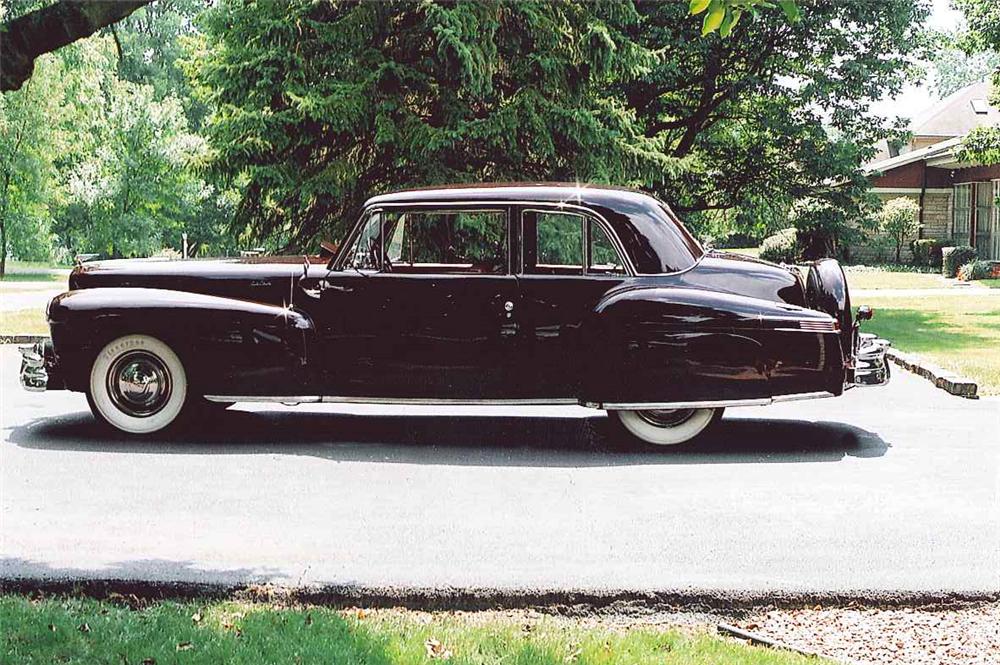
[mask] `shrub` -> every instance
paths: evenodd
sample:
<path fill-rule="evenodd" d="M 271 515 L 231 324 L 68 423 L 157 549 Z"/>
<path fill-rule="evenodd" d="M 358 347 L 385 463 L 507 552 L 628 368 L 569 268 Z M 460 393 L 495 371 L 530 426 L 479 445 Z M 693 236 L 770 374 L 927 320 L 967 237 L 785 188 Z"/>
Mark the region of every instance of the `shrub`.
<path fill-rule="evenodd" d="M 1000 263 L 996 263 L 991 261 L 975 260 L 961 266 L 958 271 L 958 277 L 960 280 L 967 281 L 993 278 L 996 273 L 1000 272 Z"/>
<path fill-rule="evenodd" d="M 947 239 L 919 239 L 913 241 L 911 245 L 913 256 L 913 264 L 917 266 L 928 266 L 941 268 L 942 263 L 942 249 L 945 247 L 950 247 L 954 246 L 954 241 Z"/>
<path fill-rule="evenodd" d="M 946 277 L 956 277 L 959 267 L 977 259 L 978 255 L 974 247 L 962 245 L 964 246 L 949 247 L 942 249 L 942 274 Z"/>
<path fill-rule="evenodd" d="M 765 260 L 780 263 L 794 263 L 798 258 L 797 230 L 793 228 L 788 228 L 764 239 L 761 245 L 760 257 Z"/>
<path fill-rule="evenodd" d="M 901 251 L 906 239 L 916 233 L 918 226 L 919 205 L 913 200 L 907 197 L 897 197 L 887 202 L 877 216 L 878 226 L 891 240 L 894 246 L 896 264 L 901 261 Z"/>

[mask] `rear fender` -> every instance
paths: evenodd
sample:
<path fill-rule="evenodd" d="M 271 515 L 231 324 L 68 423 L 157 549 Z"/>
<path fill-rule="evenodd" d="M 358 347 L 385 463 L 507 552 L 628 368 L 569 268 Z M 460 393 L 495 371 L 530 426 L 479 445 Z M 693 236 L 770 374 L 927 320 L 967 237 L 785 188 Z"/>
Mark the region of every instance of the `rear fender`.
<path fill-rule="evenodd" d="M 190 384 L 203 394 L 256 394 L 264 391 L 276 394 L 295 394 L 307 380 L 307 353 L 314 336 L 314 324 L 306 314 L 294 308 L 166 289 L 108 287 L 70 291 L 55 298 L 49 305 L 48 314 L 56 357 L 70 389 L 83 390 L 86 386 L 93 357 L 110 341 L 125 334 L 145 334 L 158 338 L 170 345 L 184 363 Z"/>
<path fill-rule="evenodd" d="M 598 403 L 614 402 L 635 403 L 769 398 L 777 394 L 826 390 L 842 379 L 842 365 L 835 322 L 827 315 L 793 305 L 726 293 L 675 287 L 639 287 L 612 291 L 602 299 L 583 326 L 586 364 L 581 382 L 583 401 Z"/>
<path fill-rule="evenodd" d="M 662 402 L 736 398 L 767 393 L 759 331 L 759 311 L 745 298 L 723 293 L 672 287 L 626 288 L 609 293 L 598 304 L 584 326 L 586 369 L 580 383 L 584 402 Z"/>

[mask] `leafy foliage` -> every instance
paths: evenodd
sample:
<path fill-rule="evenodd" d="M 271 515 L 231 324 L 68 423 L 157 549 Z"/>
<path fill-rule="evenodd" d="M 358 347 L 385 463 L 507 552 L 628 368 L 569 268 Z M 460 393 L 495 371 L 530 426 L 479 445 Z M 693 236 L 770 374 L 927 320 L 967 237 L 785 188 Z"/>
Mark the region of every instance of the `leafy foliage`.
<path fill-rule="evenodd" d="M 979 258 L 976 249 L 970 246 L 964 245 L 960 246 L 943 248 L 942 253 L 943 258 L 942 267 L 942 274 L 946 277 L 955 277 L 960 267 Z"/>
<path fill-rule="evenodd" d="M 761 247 L 760 258 L 777 263 L 795 263 L 799 257 L 799 251 L 796 228 L 787 228 L 763 240 Z"/>
<path fill-rule="evenodd" d="M 954 241 L 947 239 L 918 239 L 913 241 L 911 248 L 913 256 L 913 264 L 917 266 L 928 266 L 940 268 L 942 264 L 942 251 L 944 247 L 954 246 Z"/>
<path fill-rule="evenodd" d="M 877 140 L 896 134 L 866 110 L 869 102 L 902 87 L 911 57 L 925 46 L 920 26 L 928 10 L 916 1 L 809 3 L 794 22 L 777 10 L 751 13 L 724 39 L 715 34 L 703 37 L 686 4 L 676 3 L 588 3 L 571 0 L 537 3 L 282 3 L 225 0 L 199 17 L 203 33 L 195 39 L 186 65 L 210 114 L 205 126 L 211 147 L 211 174 L 242 192 L 235 229 L 246 237 L 288 247 L 310 246 L 324 235 L 340 237 L 366 197 L 392 188 L 460 181 L 555 180 L 610 182 L 648 189 L 671 203 L 696 230 L 714 223 L 762 235 L 782 227 L 793 202 L 807 195 L 821 199 L 850 219 L 865 215 L 867 182 L 859 169 Z"/>
<path fill-rule="evenodd" d="M 964 38 L 966 52 L 989 51 L 1000 52 L 1000 4 L 992 0 L 954 0 L 954 6 L 964 12 L 969 29 Z M 979 128 L 970 132 L 963 141 L 959 156 L 964 160 L 973 160 L 988 165 L 1000 164 L 1000 128 L 990 128 Z M 990 102 L 994 105 L 1000 105 L 1000 65 L 994 65 L 992 78 L 993 88 Z"/>
<path fill-rule="evenodd" d="M 895 262 L 900 264 L 902 248 L 908 239 L 918 231 L 918 217 L 920 208 L 916 201 L 908 197 L 896 197 L 885 203 L 877 216 L 878 229 L 885 234 L 892 240 L 895 250 Z"/>

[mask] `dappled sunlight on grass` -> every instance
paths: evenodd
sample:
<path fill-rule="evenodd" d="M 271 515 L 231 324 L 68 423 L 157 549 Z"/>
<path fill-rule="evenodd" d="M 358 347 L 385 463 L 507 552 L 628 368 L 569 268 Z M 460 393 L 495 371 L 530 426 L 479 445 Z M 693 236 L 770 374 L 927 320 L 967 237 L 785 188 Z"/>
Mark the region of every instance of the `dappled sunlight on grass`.
<path fill-rule="evenodd" d="M 950 284 L 942 275 L 933 273 L 909 272 L 900 272 L 888 270 L 847 267 L 845 273 L 847 277 L 848 285 L 851 290 L 902 289 L 920 289 L 945 288 Z"/>
<path fill-rule="evenodd" d="M 516 663 L 521 665 L 610 664 L 706 665 L 710 664 L 789 665 L 826 662 L 787 653 L 751 647 L 691 628 L 683 631 L 654 628 L 613 629 L 521 612 L 428 613 L 399 610 L 339 610 L 313 606 L 292 607 L 228 601 L 159 602 L 140 609 L 90 599 L 55 597 L 39 601 L 13 596 L 0 597 L 0 621 L 6 628 L 3 637 L 3 656 L 19 663 L 76 662 L 236 663 L 321 662 L 372 665 L 416 664 L 443 661 L 459 664 Z"/>
<path fill-rule="evenodd" d="M 1000 394 L 1000 298 L 962 294 L 917 298 L 869 298 L 865 301 L 877 310 L 874 319 L 864 325 L 864 329 L 891 340 L 894 347 L 906 352 L 916 353 L 936 364 L 976 380 L 980 385 L 980 394 Z"/>
<path fill-rule="evenodd" d="M 49 330 L 44 311 L 40 309 L 29 309 L 8 311 L 0 310 L 0 334 L 48 334 Z"/>

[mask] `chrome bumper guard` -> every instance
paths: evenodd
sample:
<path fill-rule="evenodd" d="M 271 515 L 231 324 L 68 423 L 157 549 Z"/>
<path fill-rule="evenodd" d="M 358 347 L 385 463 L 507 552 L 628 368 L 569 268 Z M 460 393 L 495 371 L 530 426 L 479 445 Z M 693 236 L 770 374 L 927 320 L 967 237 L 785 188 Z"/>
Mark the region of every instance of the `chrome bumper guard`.
<path fill-rule="evenodd" d="M 33 345 L 18 347 L 22 357 L 20 373 L 20 383 L 25 390 L 38 392 L 47 390 L 48 382 L 48 370 L 46 364 L 46 351 L 45 342 L 38 342 Z"/>
<path fill-rule="evenodd" d="M 889 364 L 886 358 L 886 350 L 890 346 L 890 342 L 870 333 L 858 333 L 858 348 L 856 353 L 853 385 L 861 387 L 875 387 L 887 384 L 890 379 L 890 371 Z"/>

